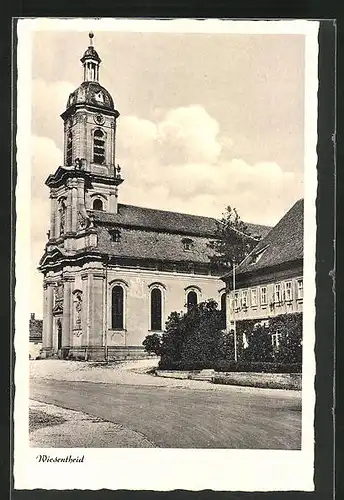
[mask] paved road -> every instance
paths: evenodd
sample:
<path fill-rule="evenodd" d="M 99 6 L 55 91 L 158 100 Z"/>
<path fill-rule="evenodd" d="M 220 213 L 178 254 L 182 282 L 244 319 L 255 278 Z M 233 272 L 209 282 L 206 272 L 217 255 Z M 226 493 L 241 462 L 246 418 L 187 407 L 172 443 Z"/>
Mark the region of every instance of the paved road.
<path fill-rule="evenodd" d="M 283 391 L 249 391 L 243 392 L 234 387 L 228 387 L 228 391 L 209 391 L 183 388 L 121 385 L 103 383 L 31 379 L 30 384 L 30 399 L 53 404 L 66 408 L 84 412 L 111 422 L 117 423 L 142 434 L 155 446 L 167 448 L 225 448 L 258 449 L 301 449 L 301 396 L 292 397 Z"/>

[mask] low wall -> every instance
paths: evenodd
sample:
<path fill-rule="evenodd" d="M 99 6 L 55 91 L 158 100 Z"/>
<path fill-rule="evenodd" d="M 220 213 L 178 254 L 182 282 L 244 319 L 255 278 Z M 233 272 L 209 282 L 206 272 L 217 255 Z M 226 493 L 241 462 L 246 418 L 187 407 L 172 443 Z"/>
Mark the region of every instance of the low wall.
<path fill-rule="evenodd" d="M 213 381 L 214 377 L 216 373 L 215 371 L 210 369 L 209 370 L 205 369 L 207 370 L 189 371 L 167 370 L 156 370 L 155 372 L 157 376 L 169 378 L 185 379 L 198 380 L 209 381 Z"/>
<path fill-rule="evenodd" d="M 34 359 L 34 360 L 40 357 L 42 348 L 42 343 L 40 342 L 36 342 L 30 341 L 29 344 L 29 359 Z"/>
<path fill-rule="evenodd" d="M 156 375 L 162 377 L 182 379 L 200 380 L 212 382 L 216 384 L 233 385 L 266 388 L 297 390 L 301 390 L 302 386 L 302 375 L 298 373 L 289 374 L 285 373 L 280 374 L 274 373 L 239 372 L 216 372 L 213 370 L 189 371 L 167 370 L 156 370 Z"/>
<path fill-rule="evenodd" d="M 111 361 L 115 361 L 156 358 L 156 356 L 148 354 L 142 346 L 109 346 L 106 353 L 106 348 L 102 346 L 91 346 L 85 347 L 81 346 L 79 347 L 64 348 L 61 357 L 65 359 L 87 360 L 92 361 L 102 361 L 106 360 Z"/>
<path fill-rule="evenodd" d="M 171 370 L 156 370 L 155 372 L 157 376 L 169 378 L 182 379 L 188 379 L 192 373 L 192 372 L 183 371 Z"/>
<path fill-rule="evenodd" d="M 290 374 L 284 373 L 280 374 L 276 373 L 234 372 L 225 372 L 221 373 L 216 373 L 213 382 L 220 384 L 235 385 L 268 388 L 298 390 L 302 390 L 302 375 L 297 373 Z"/>

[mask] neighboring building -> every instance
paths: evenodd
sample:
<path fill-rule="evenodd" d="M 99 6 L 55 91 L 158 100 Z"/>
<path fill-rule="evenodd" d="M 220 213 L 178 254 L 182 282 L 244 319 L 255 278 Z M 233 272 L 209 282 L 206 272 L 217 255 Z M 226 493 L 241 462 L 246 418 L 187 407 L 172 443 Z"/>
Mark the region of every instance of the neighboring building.
<path fill-rule="evenodd" d="M 120 166 L 116 166 L 115 141 L 117 119 L 119 114 L 108 91 L 98 83 L 100 59 L 92 44 L 90 35 L 90 45 L 81 59 L 84 67 L 84 81 L 69 97 L 66 109 L 61 116 L 64 123 L 64 164 L 48 177 L 46 184 L 50 189 L 51 209 L 49 238 L 39 268 L 44 276 L 43 355 L 80 356 L 90 359 L 103 359 L 106 352 L 108 358 L 143 354 L 142 340 L 151 332 L 161 332 L 170 312 L 183 310 L 187 304 L 213 298 L 225 307 L 225 287 L 220 278 L 224 270 L 211 264 L 209 242 L 216 237 L 217 220 L 210 218 L 151 209 L 118 203 L 118 190 L 123 181 Z M 263 226 L 248 225 L 253 234 L 264 235 L 270 229 Z"/>
<path fill-rule="evenodd" d="M 302 312 L 303 308 L 303 226 L 304 214 L 303 199 L 297 201 L 294 205 L 271 231 L 258 244 L 254 249 L 237 267 L 235 271 L 235 290 L 233 290 L 233 272 L 229 273 L 222 278 L 226 283 L 229 291 L 227 303 L 227 329 L 234 329 L 234 320 L 238 322 L 247 319 L 255 319 L 259 322 L 268 320 L 269 317 L 289 313 Z"/>
<path fill-rule="evenodd" d="M 41 352 L 42 346 L 42 338 L 43 320 L 39 320 L 35 318 L 35 314 L 31 313 L 30 317 L 29 326 L 29 359 L 35 359 L 39 357 Z"/>

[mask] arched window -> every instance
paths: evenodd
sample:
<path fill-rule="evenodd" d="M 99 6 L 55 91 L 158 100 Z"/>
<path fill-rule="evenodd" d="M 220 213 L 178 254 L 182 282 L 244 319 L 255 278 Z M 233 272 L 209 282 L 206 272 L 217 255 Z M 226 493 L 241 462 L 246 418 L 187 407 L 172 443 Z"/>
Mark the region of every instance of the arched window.
<path fill-rule="evenodd" d="M 71 166 L 72 164 L 72 145 L 73 141 L 72 132 L 69 132 L 67 136 L 67 145 L 66 156 L 66 160 L 67 166 Z"/>
<path fill-rule="evenodd" d="M 123 329 L 124 321 L 123 323 L 124 313 L 124 294 L 122 286 L 117 285 L 112 288 L 112 308 L 111 313 L 112 311 L 111 323 L 112 329 L 116 329 L 120 330 Z"/>
<path fill-rule="evenodd" d="M 99 129 L 98 129 L 94 131 L 93 148 L 93 159 L 94 163 L 99 164 L 101 165 L 105 163 L 105 135 L 103 131 Z"/>
<path fill-rule="evenodd" d="M 222 320 L 222 328 L 225 329 L 226 329 L 226 292 L 223 292 L 220 298 L 220 305 Z"/>
<path fill-rule="evenodd" d="M 198 301 L 197 294 L 195 291 L 192 290 L 188 292 L 187 297 L 187 309 L 190 310 L 196 306 L 197 306 Z"/>
<path fill-rule="evenodd" d="M 151 322 L 150 329 L 153 331 L 162 331 L 162 291 L 158 288 L 153 288 L 151 291 Z"/>
<path fill-rule="evenodd" d="M 93 210 L 95 210 L 102 211 L 103 209 L 103 204 L 102 200 L 98 199 L 95 199 L 93 202 Z"/>

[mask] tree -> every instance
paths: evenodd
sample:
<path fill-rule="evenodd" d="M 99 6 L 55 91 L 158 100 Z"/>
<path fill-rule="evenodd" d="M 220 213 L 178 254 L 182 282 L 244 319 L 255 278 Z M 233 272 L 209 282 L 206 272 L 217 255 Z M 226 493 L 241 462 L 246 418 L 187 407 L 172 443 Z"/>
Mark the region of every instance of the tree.
<path fill-rule="evenodd" d="M 271 333 L 278 333 L 280 337 L 278 347 L 275 353 L 275 360 L 282 363 L 302 363 L 302 343 L 303 317 L 302 313 L 293 313 L 291 314 L 284 314 L 270 319 L 269 329 Z"/>
<path fill-rule="evenodd" d="M 209 247 L 215 252 L 211 258 L 212 262 L 226 268 L 231 269 L 234 261 L 238 264 L 240 262 L 248 255 L 258 242 L 260 237 L 251 235 L 246 224 L 241 219 L 236 209 L 229 206 L 228 205 L 221 218 L 218 222 L 215 240 L 210 242 Z"/>
<path fill-rule="evenodd" d="M 189 334 L 185 340 L 182 351 L 181 359 L 186 363 L 190 363 L 199 362 L 205 365 L 209 363 L 209 367 L 213 366 L 214 361 L 221 359 L 229 355 L 226 351 L 227 346 L 226 337 L 222 329 L 223 325 L 222 314 L 217 308 L 217 303 L 213 300 L 209 300 L 201 303 L 196 307 L 187 315 L 191 320 L 190 325 Z"/>
<path fill-rule="evenodd" d="M 271 339 L 271 335 L 269 329 L 264 326 L 260 325 L 256 325 L 251 332 L 246 333 L 246 337 L 248 342 L 248 346 L 243 350 L 241 359 L 247 361 L 259 362 L 260 361 L 265 362 L 269 362 L 273 361 L 273 349 Z"/>
<path fill-rule="evenodd" d="M 146 350 L 157 353 L 162 357 L 159 366 L 168 369 L 173 369 L 178 365 L 198 364 L 211 367 L 215 361 L 228 357 L 231 354 L 228 352 L 230 344 L 228 337 L 222 330 L 223 322 L 222 315 L 215 300 L 210 299 L 191 308 L 186 312 L 172 312 L 167 320 L 164 333 L 157 340 L 156 335 L 150 335 L 142 342 Z"/>

